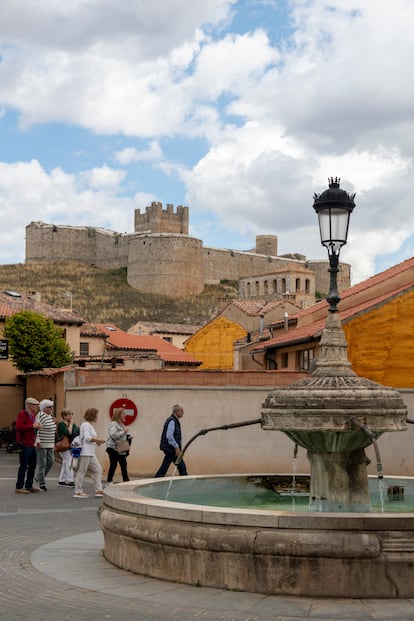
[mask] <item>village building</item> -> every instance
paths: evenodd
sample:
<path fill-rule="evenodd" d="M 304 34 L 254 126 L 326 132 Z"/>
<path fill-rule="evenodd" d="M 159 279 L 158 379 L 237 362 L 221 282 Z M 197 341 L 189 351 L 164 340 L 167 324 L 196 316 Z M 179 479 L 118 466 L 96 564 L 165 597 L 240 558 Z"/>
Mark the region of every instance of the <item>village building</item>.
<path fill-rule="evenodd" d="M 138 321 L 127 330 L 128 333 L 142 335 L 152 335 L 157 336 L 171 343 L 180 349 L 184 349 L 184 344 L 190 336 L 199 330 L 201 326 L 195 326 L 184 324 L 179 324 L 159 322 L 143 321 Z"/>
<path fill-rule="evenodd" d="M 414 388 L 414 258 L 410 258 L 342 292 L 338 309 L 348 346 L 348 357 L 356 374 L 379 383 L 397 388 Z M 264 340 L 237 345 L 243 369 L 252 367 L 247 362 L 250 358 L 254 358 L 254 368 L 276 369 L 281 372 L 294 370 L 310 372 L 319 354 L 319 343 L 328 312 L 328 304 L 325 300 L 269 325 L 269 336 Z"/>
<path fill-rule="evenodd" d="M 2 346 L 0 354 L 0 427 L 9 425 L 15 418 L 17 413 L 21 408 L 26 396 L 26 385 L 25 378 L 14 365 L 9 353 L 7 340 L 2 337 L 6 319 L 23 310 L 29 310 L 40 314 L 52 320 L 57 327 L 62 329 L 64 338 L 75 356 L 79 355 L 80 341 L 80 328 L 85 321 L 76 314 L 66 310 L 58 309 L 41 302 L 40 296 L 36 294 L 25 294 L 12 291 L 2 291 L 0 295 L 0 337 Z M 53 393 L 45 393 L 43 397 L 55 398 Z"/>
<path fill-rule="evenodd" d="M 227 303 L 212 320 L 204 325 L 192 336 L 185 342 L 185 350 L 195 356 L 202 361 L 201 369 L 239 370 L 239 363 L 235 356 L 234 342 L 246 339 L 250 341 L 256 336 L 262 337 L 270 323 L 274 322 L 281 318 L 287 313 L 298 312 L 298 307 L 293 302 L 278 300 L 245 300 L 237 299 Z"/>
<path fill-rule="evenodd" d="M 168 341 L 158 336 L 131 334 L 122 330 L 113 324 L 107 323 L 105 324 L 97 324 L 97 327 L 105 333 L 107 337 L 105 344 L 106 352 L 112 355 L 114 362 L 113 366 L 116 367 L 118 359 L 124 368 L 152 369 L 197 368 L 202 363 L 190 354 L 177 347 Z"/>

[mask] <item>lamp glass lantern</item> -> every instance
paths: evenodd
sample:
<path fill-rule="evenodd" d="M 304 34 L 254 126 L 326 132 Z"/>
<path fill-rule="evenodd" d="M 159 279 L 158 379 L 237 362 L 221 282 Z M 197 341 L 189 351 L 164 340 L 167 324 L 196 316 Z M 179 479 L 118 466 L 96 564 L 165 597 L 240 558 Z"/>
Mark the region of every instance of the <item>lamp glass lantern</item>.
<path fill-rule="evenodd" d="M 329 178 L 329 189 L 320 194 L 314 194 L 314 208 L 318 216 L 321 241 L 322 245 L 326 247 L 328 251 L 329 261 L 330 266 L 329 271 L 331 276 L 330 283 L 330 290 L 328 294 L 327 299 L 330 304 L 329 311 L 336 312 L 336 307 L 340 299 L 337 286 L 337 278 L 340 250 L 347 242 L 350 216 L 355 206 L 354 198 L 355 194 L 349 194 L 344 190 L 340 189 L 340 178 Z"/>

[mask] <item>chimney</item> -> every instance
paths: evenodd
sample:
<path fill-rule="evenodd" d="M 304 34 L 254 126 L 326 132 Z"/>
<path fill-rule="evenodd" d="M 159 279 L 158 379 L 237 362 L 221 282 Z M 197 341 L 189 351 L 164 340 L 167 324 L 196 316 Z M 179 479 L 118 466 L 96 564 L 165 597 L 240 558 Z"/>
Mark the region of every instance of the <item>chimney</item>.
<path fill-rule="evenodd" d="M 259 326 L 259 336 L 262 337 L 263 337 L 264 331 L 264 315 L 262 314 L 260 315 Z"/>
<path fill-rule="evenodd" d="M 288 312 L 285 312 L 284 315 L 284 329 L 287 333 L 288 329 L 288 326 L 289 316 Z"/>

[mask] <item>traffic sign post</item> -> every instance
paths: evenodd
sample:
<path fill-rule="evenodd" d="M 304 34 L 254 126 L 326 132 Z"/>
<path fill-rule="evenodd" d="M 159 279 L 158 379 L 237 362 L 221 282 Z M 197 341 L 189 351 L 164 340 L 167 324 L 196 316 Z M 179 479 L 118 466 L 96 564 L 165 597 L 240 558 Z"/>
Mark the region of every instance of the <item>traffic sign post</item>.
<path fill-rule="evenodd" d="M 138 409 L 135 403 L 131 400 L 127 398 L 119 398 L 112 403 L 109 410 L 109 415 L 112 420 L 113 413 L 116 408 L 121 408 L 121 407 L 125 409 L 126 415 L 125 425 L 128 426 L 133 422 L 134 422 L 138 415 Z"/>

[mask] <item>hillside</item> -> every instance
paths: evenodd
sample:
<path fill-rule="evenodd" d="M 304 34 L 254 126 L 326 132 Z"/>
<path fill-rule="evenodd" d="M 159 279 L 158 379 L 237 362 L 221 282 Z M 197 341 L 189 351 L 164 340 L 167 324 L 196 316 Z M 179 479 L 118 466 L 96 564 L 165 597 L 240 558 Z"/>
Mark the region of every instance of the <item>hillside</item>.
<path fill-rule="evenodd" d="M 82 264 L 65 262 L 52 262 L 54 263 L 0 265 L 0 291 L 11 290 L 21 293 L 36 292 L 41 293 L 41 300 L 58 308 L 68 308 L 70 304 L 70 296 L 64 296 L 67 291 L 72 292 L 72 307 L 74 311 L 90 322 L 95 323 L 111 322 L 126 330 L 139 320 L 200 325 L 211 319 L 217 311 L 218 299 L 222 297 L 237 298 L 237 283 L 230 283 L 207 287 L 201 295 L 193 296 L 183 299 L 169 298 L 154 294 L 144 294 L 128 286 L 126 278 L 126 268 L 111 270 L 104 270 Z"/>

